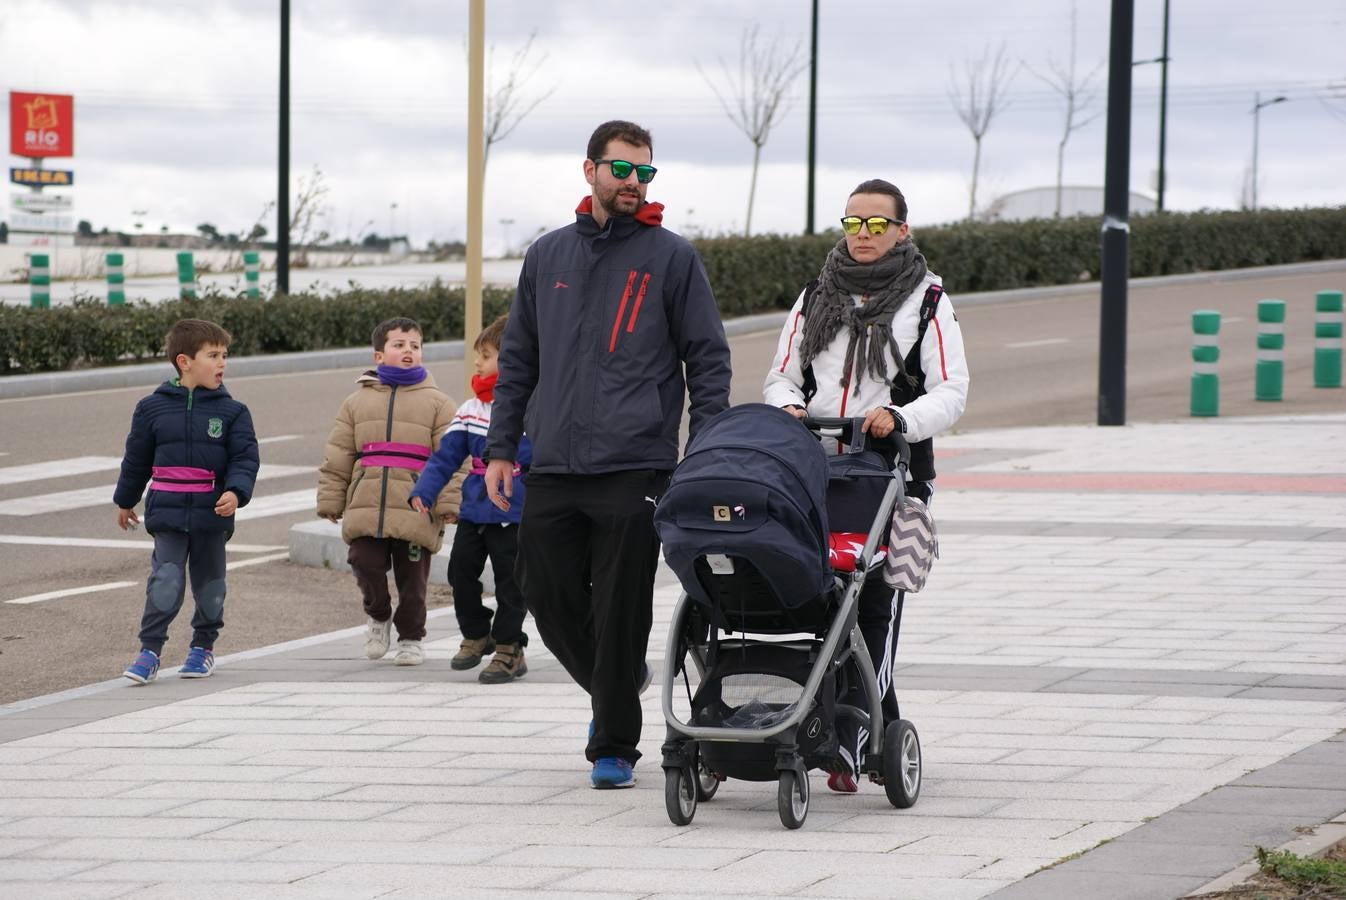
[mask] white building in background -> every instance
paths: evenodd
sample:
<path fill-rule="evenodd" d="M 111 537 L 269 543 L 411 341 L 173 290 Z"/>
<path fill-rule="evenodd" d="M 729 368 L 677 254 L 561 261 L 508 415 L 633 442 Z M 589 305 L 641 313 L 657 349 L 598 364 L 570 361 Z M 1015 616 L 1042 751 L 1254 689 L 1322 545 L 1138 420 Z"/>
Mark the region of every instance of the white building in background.
<path fill-rule="evenodd" d="M 985 222 L 1012 221 L 1054 217 L 1056 210 L 1056 188 L 1052 186 L 1027 189 L 1008 193 L 997 198 L 978 214 L 977 219 Z M 1080 215 L 1103 215 L 1104 189 L 1100 187 L 1062 185 L 1060 216 L 1069 217 Z M 1129 213 L 1134 214 L 1155 212 L 1156 203 L 1154 198 L 1132 191 L 1129 195 Z"/>

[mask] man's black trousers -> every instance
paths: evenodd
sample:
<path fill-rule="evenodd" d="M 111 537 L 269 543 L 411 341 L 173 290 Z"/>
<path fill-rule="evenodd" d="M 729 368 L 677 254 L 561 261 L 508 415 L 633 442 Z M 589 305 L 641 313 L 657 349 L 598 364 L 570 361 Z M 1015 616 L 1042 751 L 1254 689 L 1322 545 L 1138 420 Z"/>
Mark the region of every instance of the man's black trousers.
<path fill-rule="evenodd" d="M 659 470 L 632 470 L 599 475 L 568 475 L 530 474 L 520 529 L 516 577 L 541 638 L 579 686 L 591 695 L 594 727 L 585 752 L 589 761 L 616 755 L 634 763 L 641 755 L 637 748 L 642 724 L 639 690 L 652 620 L 652 595 L 658 559 L 658 540 L 652 520 L 656 502 L 667 486 L 670 472 Z"/>

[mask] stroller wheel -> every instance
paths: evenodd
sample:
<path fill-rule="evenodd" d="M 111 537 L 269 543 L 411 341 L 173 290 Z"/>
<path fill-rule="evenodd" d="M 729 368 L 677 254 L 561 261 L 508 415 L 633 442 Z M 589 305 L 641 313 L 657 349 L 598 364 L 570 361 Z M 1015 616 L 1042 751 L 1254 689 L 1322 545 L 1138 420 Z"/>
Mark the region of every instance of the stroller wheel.
<path fill-rule="evenodd" d="M 802 777 L 794 770 L 782 770 L 779 777 L 778 788 L 778 810 L 783 826 L 792 830 L 801 827 L 807 815 L 809 800 L 809 783 L 806 776 Z"/>
<path fill-rule="evenodd" d="M 885 730 L 883 751 L 884 761 L 884 788 L 890 803 L 896 808 L 905 809 L 915 805 L 920 793 L 922 776 L 921 765 L 921 748 L 918 734 L 913 724 L 906 720 L 898 720 L 890 723 Z"/>
<path fill-rule="evenodd" d="M 707 767 L 704 759 L 698 756 L 697 775 L 696 783 L 697 787 L 697 800 L 702 801 L 707 801 L 713 798 L 717 792 L 721 781 Z"/>
<path fill-rule="evenodd" d="M 665 769 L 665 793 L 666 809 L 671 823 L 681 826 L 690 824 L 695 814 L 698 798 L 699 786 L 691 768 L 671 767 Z"/>

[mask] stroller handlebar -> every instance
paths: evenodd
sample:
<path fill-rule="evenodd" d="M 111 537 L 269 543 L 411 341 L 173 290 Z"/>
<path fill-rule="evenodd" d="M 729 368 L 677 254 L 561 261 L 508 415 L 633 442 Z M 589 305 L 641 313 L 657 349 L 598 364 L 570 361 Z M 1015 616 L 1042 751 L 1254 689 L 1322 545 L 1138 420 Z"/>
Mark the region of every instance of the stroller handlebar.
<path fill-rule="evenodd" d="M 905 471 L 910 462 L 910 451 L 908 443 L 903 435 L 895 431 L 884 437 L 879 437 L 863 432 L 863 418 L 805 416 L 800 420 L 807 429 L 821 437 L 823 432 L 834 431 L 839 432 L 838 439 L 847 445 L 849 453 L 865 449 L 875 450 L 891 460 Z"/>

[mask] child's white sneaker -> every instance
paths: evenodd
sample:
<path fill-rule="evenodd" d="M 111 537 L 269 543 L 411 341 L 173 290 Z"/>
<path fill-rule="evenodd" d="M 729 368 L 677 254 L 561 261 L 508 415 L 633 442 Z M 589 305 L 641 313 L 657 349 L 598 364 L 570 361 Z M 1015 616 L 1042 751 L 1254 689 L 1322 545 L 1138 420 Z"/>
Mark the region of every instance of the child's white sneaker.
<path fill-rule="evenodd" d="M 382 659 L 389 650 L 391 630 L 391 620 L 380 622 L 370 617 L 368 621 L 368 632 L 364 648 L 364 652 L 367 658 L 373 660 Z"/>
<path fill-rule="evenodd" d="M 394 658 L 394 664 L 401 666 L 413 666 L 422 664 L 425 658 L 423 649 L 420 641 L 404 640 L 399 640 L 397 647 L 397 652 Z"/>

